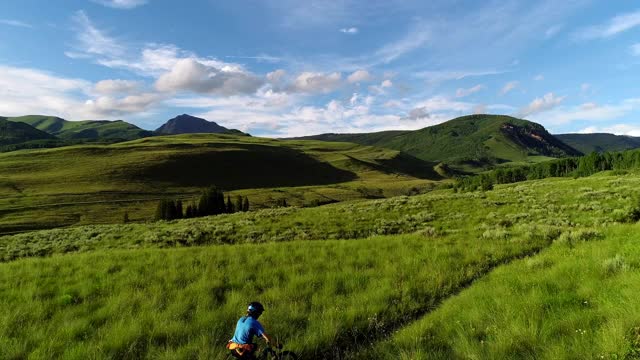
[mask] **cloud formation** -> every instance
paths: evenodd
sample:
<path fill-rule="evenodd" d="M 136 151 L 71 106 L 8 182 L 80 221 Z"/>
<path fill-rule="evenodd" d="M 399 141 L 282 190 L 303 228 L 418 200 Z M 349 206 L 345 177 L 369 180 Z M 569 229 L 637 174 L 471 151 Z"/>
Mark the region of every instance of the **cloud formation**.
<path fill-rule="evenodd" d="M 263 85 L 263 80 L 252 74 L 234 69 L 221 69 L 211 65 L 205 64 L 191 58 L 178 60 L 173 66 L 170 71 L 160 76 L 155 84 L 156 89 L 163 92 L 191 91 L 198 93 L 210 93 L 228 96 L 230 95 L 255 93 L 259 87 Z"/>
<path fill-rule="evenodd" d="M 17 27 L 29 28 L 33 28 L 33 26 L 32 25 L 18 20 L 6 19 L 0 19 L 0 24 L 2 24 Z"/>
<path fill-rule="evenodd" d="M 357 83 L 370 81 L 372 78 L 370 74 L 367 70 L 362 70 L 362 69 L 354 72 L 350 75 L 348 76 L 347 81 L 350 83 Z"/>
<path fill-rule="evenodd" d="M 115 80 L 108 79 L 110 80 L 103 80 L 96 83 L 94 87 L 95 91 L 102 95 L 107 94 L 130 93 L 136 91 L 143 85 L 138 81 L 114 79 Z"/>
<path fill-rule="evenodd" d="M 131 9 L 146 4 L 149 0 L 92 0 L 93 2 L 109 7 L 119 9 Z"/>
<path fill-rule="evenodd" d="M 295 79 L 288 87 L 288 92 L 317 93 L 328 93 L 338 88 L 342 82 L 342 75 L 338 72 L 327 73 L 303 72 L 295 78 Z"/>
<path fill-rule="evenodd" d="M 604 24 L 588 27 L 580 30 L 574 34 L 575 38 L 586 40 L 608 38 L 629 30 L 638 26 L 640 26 L 640 11 L 636 11 L 616 16 Z"/>
<path fill-rule="evenodd" d="M 359 32 L 359 29 L 355 27 L 352 27 L 348 28 L 344 28 L 340 29 L 340 32 L 347 34 L 355 35 L 356 34 Z"/>
<path fill-rule="evenodd" d="M 480 84 L 467 89 L 462 88 L 458 88 L 456 92 L 456 97 L 460 98 L 461 97 L 465 97 L 485 89 L 485 86 Z"/>
<path fill-rule="evenodd" d="M 539 113 L 550 110 L 560 105 L 565 98 L 564 96 L 560 97 L 556 96 L 552 93 L 547 93 L 541 98 L 536 98 L 529 104 L 518 111 L 517 116 L 523 118 Z"/>
<path fill-rule="evenodd" d="M 519 82 L 517 81 L 512 81 L 505 84 L 500 91 L 500 95 L 504 95 L 508 93 L 513 90 L 519 86 Z"/>

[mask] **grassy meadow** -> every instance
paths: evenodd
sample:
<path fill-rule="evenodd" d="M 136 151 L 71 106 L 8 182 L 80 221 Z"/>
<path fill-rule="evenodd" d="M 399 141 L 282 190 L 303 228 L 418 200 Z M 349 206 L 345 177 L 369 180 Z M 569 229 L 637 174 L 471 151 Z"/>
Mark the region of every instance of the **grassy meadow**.
<path fill-rule="evenodd" d="M 360 198 L 379 198 L 428 191 L 440 177 L 429 164 L 396 151 L 343 143 L 326 143 L 315 141 L 289 141 L 228 135 L 190 134 L 147 138 L 110 145 L 79 145 L 52 149 L 24 150 L 0 154 L 0 233 L 5 233 L 73 225 L 115 223 L 122 222 L 126 211 L 131 221 L 144 222 L 151 220 L 159 199 L 168 198 L 192 201 L 206 187 L 215 184 L 232 195 L 248 196 L 254 209 L 274 206 L 279 199 L 286 199 L 290 205 L 307 206 Z"/>
<path fill-rule="evenodd" d="M 268 330 L 305 359 L 402 358 L 621 358 L 637 355 L 640 312 L 635 301 L 638 263 L 638 226 L 625 223 L 637 208 L 640 185 L 638 174 L 608 172 L 580 179 L 558 178 L 495 186 L 493 191 L 466 193 L 438 190 L 422 195 L 373 200 L 357 200 L 310 208 L 284 208 L 146 224 L 95 225 L 40 231 L 0 237 L 0 303 L 7 311 L 0 313 L 0 359 L 83 358 L 211 359 L 223 357 L 225 344 L 246 303 L 257 298 L 268 307 L 262 319 Z"/>

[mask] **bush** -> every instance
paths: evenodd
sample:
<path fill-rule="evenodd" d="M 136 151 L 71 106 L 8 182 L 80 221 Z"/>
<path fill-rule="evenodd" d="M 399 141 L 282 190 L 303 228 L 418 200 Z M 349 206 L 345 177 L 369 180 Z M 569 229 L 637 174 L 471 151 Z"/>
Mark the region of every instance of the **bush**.
<path fill-rule="evenodd" d="M 602 266 L 603 272 L 605 276 L 611 276 L 617 274 L 618 272 L 626 270 L 628 267 L 624 260 L 624 258 L 618 254 L 615 257 L 607 259 L 603 261 Z"/>

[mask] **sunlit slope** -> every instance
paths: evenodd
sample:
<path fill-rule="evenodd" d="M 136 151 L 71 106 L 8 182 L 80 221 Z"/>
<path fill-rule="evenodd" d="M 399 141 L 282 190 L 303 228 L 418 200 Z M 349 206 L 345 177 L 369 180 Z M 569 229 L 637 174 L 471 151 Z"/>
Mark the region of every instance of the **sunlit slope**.
<path fill-rule="evenodd" d="M 338 201 L 346 197 L 366 197 L 366 190 L 357 190 L 368 186 L 377 188 L 412 181 L 429 181 L 441 178 L 433 170 L 431 164 L 396 151 L 349 144 L 302 141 L 282 141 L 241 136 L 206 134 L 191 134 L 163 137 L 155 137 L 111 145 L 84 145 L 45 150 L 29 150 L 0 154 L 0 173 L 5 174 L 0 181 L 0 224 L 20 230 L 32 223 L 45 222 L 49 227 L 67 224 L 121 221 L 124 209 L 130 209 L 134 219 L 147 220 L 151 218 L 157 201 L 163 197 L 194 197 L 205 187 L 214 185 L 227 190 L 240 190 L 251 196 L 252 206 L 268 205 L 278 194 L 265 194 L 266 189 L 277 187 L 289 188 L 350 185 L 343 191 L 337 188 L 335 197 L 329 194 L 319 195 L 319 201 Z M 290 198 L 289 202 L 296 204 L 311 200 Z M 42 208 L 37 206 L 59 204 L 56 208 Z"/>
<path fill-rule="evenodd" d="M 507 162 L 515 162 L 538 161 L 537 156 L 559 157 L 579 155 L 580 152 L 561 142 L 546 131 L 541 125 L 528 121 L 501 115 L 471 115 L 457 118 L 441 124 L 414 131 L 386 132 L 363 134 L 325 134 L 306 138 L 334 141 L 347 141 L 399 150 L 426 161 L 443 162 L 451 164 L 466 164 L 476 167 Z"/>
<path fill-rule="evenodd" d="M 98 120 L 70 121 L 55 116 L 29 115 L 28 116 L 12 117 L 6 118 L 10 121 L 28 124 L 38 129 L 68 141 L 87 140 L 109 142 L 131 140 L 153 135 L 151 131 L 144 130 L 136 126 L 121 120 L 114 121 Z"/>

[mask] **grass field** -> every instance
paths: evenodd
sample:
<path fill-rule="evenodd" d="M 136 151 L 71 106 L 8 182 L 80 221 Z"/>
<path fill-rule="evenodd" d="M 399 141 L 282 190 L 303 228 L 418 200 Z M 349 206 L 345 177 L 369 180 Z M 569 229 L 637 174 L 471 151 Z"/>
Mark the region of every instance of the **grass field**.
<path fill-rule="evenodd" d="M 76 227 L 0 237 L 0 305 L 13 311 L 0 313 L 0 358 L 219 358 L 245 303 L 255 299 L 265 302 L 264 326 L 305 358 L 588 358 L 619 358 L 636 355 L 639 309 L 635 301 L 638 263 L 637 226 L 622 224 L 637 205 L 640 181 L 638 174 L 616 175 L 604 173 L 586 178 L 541 180 L 500 186 L 486 193 L 456 193 L 443 189 L 419 196 L 339 203 L 312 208 L 286 208 L 159 223 Z"/>
<path fill-rule="evenodd" d="M 289 204 L 303 206 L 361 198 L 383 197 L 424 191 L 440 178 L 432 169 L 431 165 L 395 151 L 342 143 L 325 143 L 314 141 L 286 141 L 226 135 L 192 134 L 149 138 L 110 145 L 82 145 L 42 150 L 25 150 L 0 154 L 0 231 L 5 232 L 83 224 L 120 223 L 126 211 L 133 222 L 151 221 L 158 201 L 163 198 L 195 199 L 204 188 L 214 185 L 229 191 L 232 196 L 238 194 L 249 197 L 253 209 L 274 206 L 280 198 L 286 198 Z"/>

